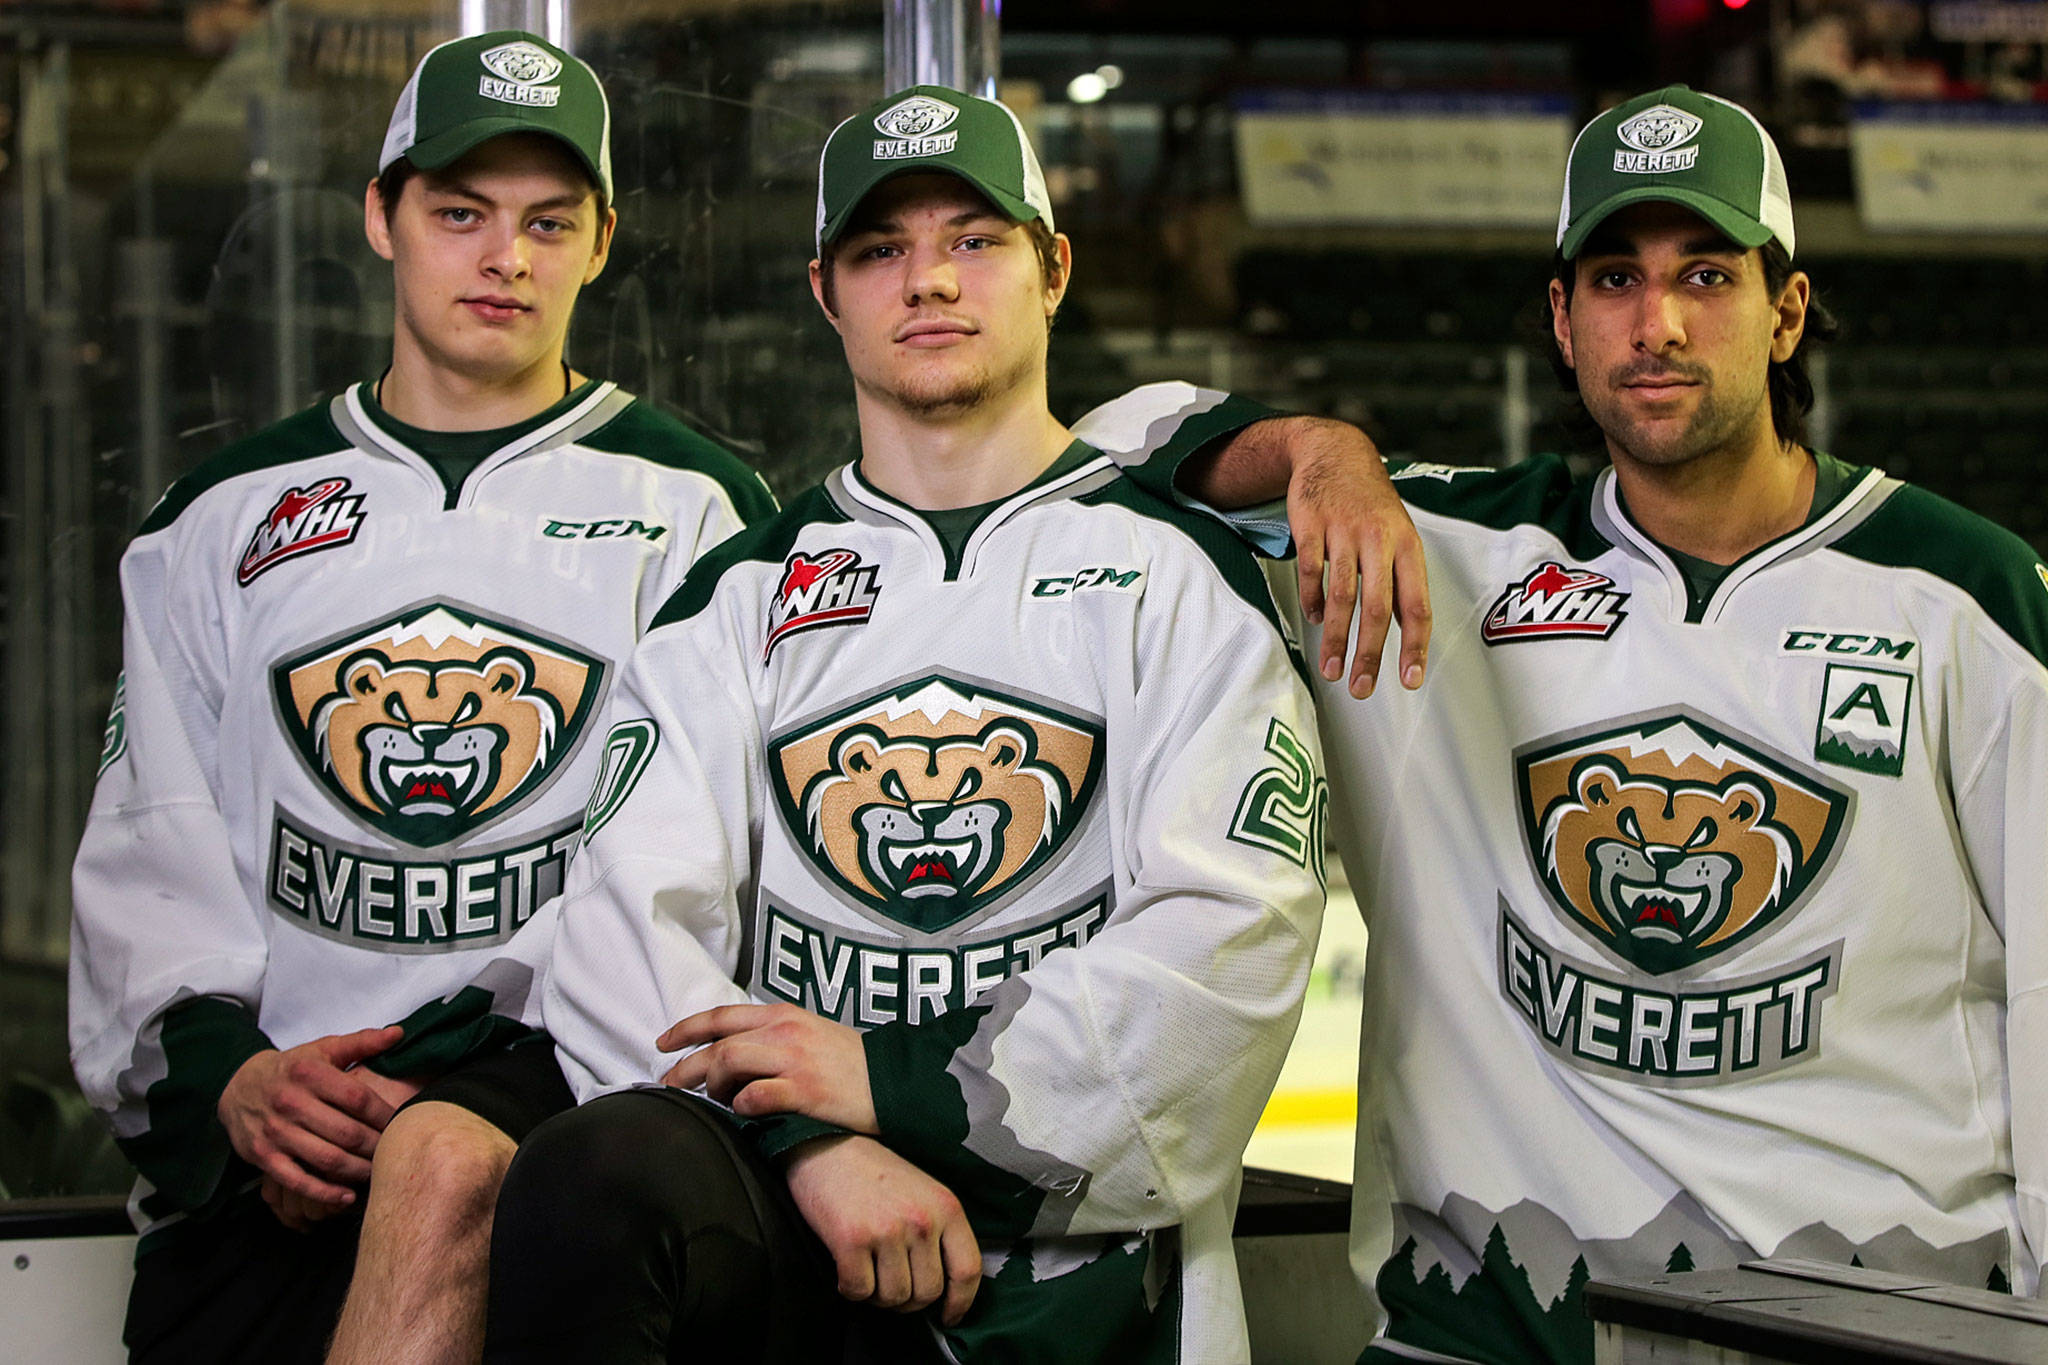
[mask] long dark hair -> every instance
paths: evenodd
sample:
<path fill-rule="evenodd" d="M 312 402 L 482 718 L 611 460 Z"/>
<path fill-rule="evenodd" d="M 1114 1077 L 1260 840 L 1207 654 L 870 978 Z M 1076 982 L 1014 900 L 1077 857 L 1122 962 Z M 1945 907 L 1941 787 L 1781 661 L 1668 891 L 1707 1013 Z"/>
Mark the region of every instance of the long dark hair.
<path fill-rule="evenodd" d="M 1808 439 L 1807 419 L 1814 405 L 1814 387 L 1805 361 L 1808 346 L 1833 340 L 1840 330 L 1838 321 L 1822 301 L 1817 287 L 1810 295 L 1801 342 L 1789 359 L 1768 364 L 1767 382 L 1774 433 L 1781 442 L 1805 445 Z M 1577 373 L 1566 365 L 1551 330 L 1551 310 L 1547 297 L 1538 313 L 1554 375 L 1569 398 L 1563 422 L 1575 436 L 1593 437 L 1599 429 L 1579 398 Z M 1775 237 L 1759 248 L 1767 291 L 1774 299 L 1782 292 L 1794 269 L 1791 258 Z M 1559 252 L 1553 256 L 1552 275 L 1562 287 L 1567 308 L 1575 288 L 1576 267 Z"/>

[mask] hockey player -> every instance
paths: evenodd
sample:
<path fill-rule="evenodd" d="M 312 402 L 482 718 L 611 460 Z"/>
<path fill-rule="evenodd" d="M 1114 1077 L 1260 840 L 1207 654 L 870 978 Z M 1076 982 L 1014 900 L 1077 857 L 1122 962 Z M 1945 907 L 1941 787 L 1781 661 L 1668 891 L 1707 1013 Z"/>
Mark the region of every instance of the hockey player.
<path fill-rule="evenodd" d="M 2048 981 L 2048 570 L 2020 540 L 1924 491 L 1805 445 L 1803 344 L 1815 317 L 1778 153 L 1762 127 L 1738 105 L 1674 86 L 1632 99 L 1584 128 L 1569 159 L 1550 299 L 1558 357 L 1604 437 L 1612 468 L 1577 480 L 1552 456 L 1502 471 L 1414 463 L 1395 472 L 1429 548 L 1437 629 L 1430 686 L 1360 705 L 1322 689 L 1343 852 L 1369 923 L 1352 1259 L 1386 1314 L 1367 1361 L 1590 1362 L 1584 1283 L 1794 1255 L 2035 1294 L 2047 1245 L 2048 1099 L 2039 1065 Z M 1156 456 L 1142 477 L 1164 481 L 1189 448 L 1257 412 L 1180 388 L 1091 416 L 1084 437 Z M 1183 469 L 1182 485 L 1226 507 L 1278 494 L 1288 468 L 1225 455 Z M 1347 472 L 1326 464 L 1321 501 L 1292 508 L 1298 533 L 1321 534 Z M 1176 411 L 1200 419 L 1188 441 L 1162 440 Z"/>
<path fill-rule="evenodd" d="M 1229 1231 L 1239 1159 L 1292 1036 L 1319 920 L 1323 791 L 1308 695 L 1253 562 L 1218 526 L 1140 493 L 1046 410 L 1046 335 L 1071 265 L 1023 128 L 1001 104 L 918 86 L 839 125 L 822 157 L 813 293 L 843 341 L 859 404 L 861 458 L 698 564 L 637 651 L 619 693 L 545 988 L 545 1019 L 584 1107 L 539 1127 L 515 1157 L 498 1211 L 487 1360 L 666 1360 L 673 1342 L 695 1359 L 832 1359 L 849 1324 L 877 1360 L 1246 1360 L 1248 1351 Z"/>
<path fill-rule="evenodd" d="M 125 675 L 76 872 L 70 1039 L 80 1082 L 144 1177 L 134 1205 L 143 1235 L 125 1337 L 136 1360 L 319 1360 L 356 1267 L 334 1359 L 458 1360 L 479 1350 L 491 1193 L 514 1138 L 570 1099 L 546 1044 L 507 1048 L 526 982 L 462 989 L 483 961 L 559 889 L 602 753 L 597 712 L 639 634 L 701 550 L 772 508 L 764 485 L 717 446 L 562 359 L 577 292 L 604 268 L 614 226 L 606 97 L 587 65 L 533 35 L 500 31 L 435 47 L 399 98 L 364 207 L 369 243 L 393 264 L 397 319 L 388 371 L 226 450 L 175 486 L 149 516 L 123 560 Z"/>

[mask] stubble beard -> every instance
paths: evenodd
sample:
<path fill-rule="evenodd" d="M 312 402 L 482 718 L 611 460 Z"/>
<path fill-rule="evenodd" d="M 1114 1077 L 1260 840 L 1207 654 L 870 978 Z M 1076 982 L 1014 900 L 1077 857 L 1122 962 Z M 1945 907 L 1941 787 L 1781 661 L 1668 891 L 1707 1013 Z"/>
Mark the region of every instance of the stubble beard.
<path fill-rule="evenodd" d="M 1026 354 L 1000 372 L 985 364 L 929 376 L 915 376 L 893 382 L 857 379 L 858 387 L 914 419 L 925 420 L 955 416 L 973 410 L 1024 382 L 1034 369 L 1032 358 Z"/>
<path fill-rule="evenodd" d="M 965 373 L 948 375 L 928 383 L 905 382 L 892 385 L 867 383 L 862 386 L 885 402 L 912 417 L 923 419 L 952 415 L 969 410 L 986 402 L 998 389 L 995 378 L 987 366 L 977 366 Z"/>
<path fill-rule="evenodd" d="M 1581 398 L 1612 449 L 1643 465 L 1675 468 L 1742 442 L 1745 428 L 1756 419 L 1757 408 L 1743 410 L 1724 399 L 1711 373 L 1689 367 L 1680 372 L 1700 385 L 1698 401 L 1689 418 L 1682 422 L 1641 418 L 1628 410 L 1621 386 L 1631 369 L 1624 365 L 1609 372 L 1599 387 L 1581 384 Z M 1668 370 L 1678 368 L 1667 365 L 1658 368 Z"/>

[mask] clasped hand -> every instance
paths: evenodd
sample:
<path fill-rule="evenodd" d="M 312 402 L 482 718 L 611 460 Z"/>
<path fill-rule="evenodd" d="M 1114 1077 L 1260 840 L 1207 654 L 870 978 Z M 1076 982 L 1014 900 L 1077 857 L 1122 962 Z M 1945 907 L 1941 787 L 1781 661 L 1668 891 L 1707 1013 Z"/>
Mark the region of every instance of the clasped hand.
<path fill-rule="evenodd" d="M 722 1006 L 681 1019 L 659 1037 L 656 1044 L 664 1053 L 698 1048 L 674 1064 L 662 1078 L 667 1085 L 701 1090 L 749 1119 L 781 1113 L 801 1114 L 863 1134 L 878 1134 L 862 1037 L 856 1030 L 788 1004 Z"/>
<path fill-rule="evenodd" d="M 367 1184 L 379 1136 L 399 1107 L 419 1089 L 418 1082 L 388 1078 L 361 1068 L 359 1064 L 393 1047 L 404 1035 L 396 1025 L 319 1038 L 287 1050 L 264 1050 L 246 1060 L 226 1085 L 216 1110 L 235 1152 L 262 1174 L 262 1196 L 283 1223 L 298 1230 L 343 1211 L 357 1202 L 357 1187 Z"/>

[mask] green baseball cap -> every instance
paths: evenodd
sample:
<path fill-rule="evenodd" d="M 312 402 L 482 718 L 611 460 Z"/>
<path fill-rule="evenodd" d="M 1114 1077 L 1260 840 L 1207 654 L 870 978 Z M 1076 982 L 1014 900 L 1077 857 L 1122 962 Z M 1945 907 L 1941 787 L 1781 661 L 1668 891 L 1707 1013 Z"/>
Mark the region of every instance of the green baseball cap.
<path fill-rule="evenodd" d="M 421 60 L 400 95 L 389 124 L 379 160 L 380 174 L 401 157 L 428 171 L 445 167 L 488 139 L 509 133 L 532 132 L 553 136 L 566 145 L 590 173 L 608 203 L 614 198 L 609 145 L 610 109 L 600 82 L 587 64 L 536 35 L 516 30 L 503 30 L 446 41 L 430 50 Z"/>
<path fill-rule="evenodd" d="M 1557 239 L 1558 248 L 1566 259 L 1576 258 L 1590 231 L 1616 211 L 1640 202 L 1671 202 L 1693 210 L 1741 247 L 1756 247 L 1776 237 L 1790 256 L 1795 245 L 1793 218 L 1783 161 L 1771 137 L 1748 111 L 1729 101 L 1675 84 L 1636 97 L 1596 117 L 1577 135 L 1569 155 Z"/>
<path fill-rule="evenodd" d="M 838 125 L 826 140 L 820 162 L 816 241 L 820 252 L 843 232 L 853 211 L 871 190 L 887 179 L 910 172 L 939 171 L 963 178 L 1015 222 L 1041 219 L 1052 230 L 1053 216 L 1043 173 L 1020 120 L 1006 105 L 939 86 L 921 85 L 894 93 Z"/>

